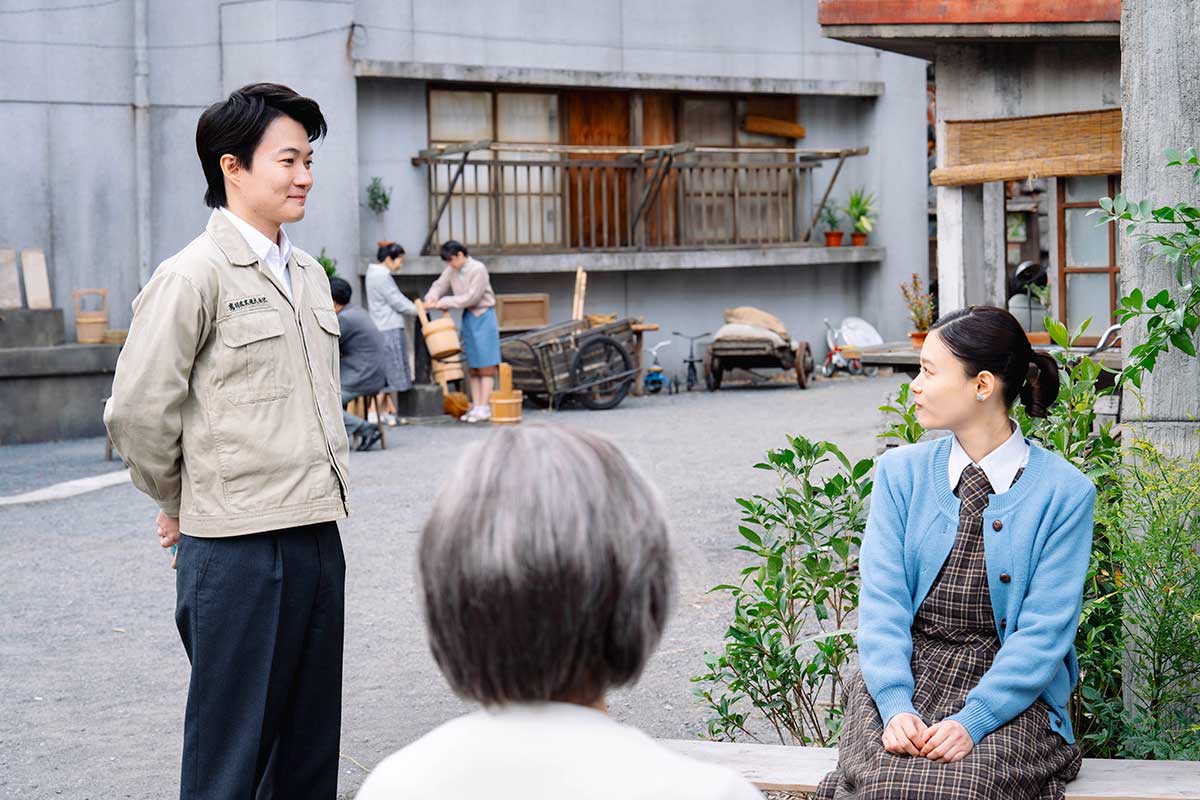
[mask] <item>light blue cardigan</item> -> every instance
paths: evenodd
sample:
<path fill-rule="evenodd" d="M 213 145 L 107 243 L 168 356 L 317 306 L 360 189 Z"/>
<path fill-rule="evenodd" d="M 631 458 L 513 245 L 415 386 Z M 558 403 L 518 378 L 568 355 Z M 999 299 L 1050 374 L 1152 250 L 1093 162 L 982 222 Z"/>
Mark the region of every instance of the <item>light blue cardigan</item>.
<path fill-rule="evenodd" d="M 1021 478 L 1008 492 L 992 496 L 984 515 L 983 533 L 991 607 L 1002 646 L 989 670 L 967 696 L 963 709 L 949 718 L 961 723 L 976 743 L 1042 698 L 1050 706 L 1050 728 L 1071 743 L 1075 739 L 1066 707 L 1079 673 L 1073 643 L 1079 619 L 1092 539 L 1095 488 L 1090 480 L 1065 460 L 1030 441 L 1030 459 Z M 913 618 L 951 551 L 957 532 L 960 503 L 948 484 L 948 464 L 952 436 L 891 450 L 879 458 L 860 563 L 862 579 L 858 634 L 861 672 L 885 724 L 898 712 L 916 713 L 912 700 L 914 684 L 911 668 Z"/>

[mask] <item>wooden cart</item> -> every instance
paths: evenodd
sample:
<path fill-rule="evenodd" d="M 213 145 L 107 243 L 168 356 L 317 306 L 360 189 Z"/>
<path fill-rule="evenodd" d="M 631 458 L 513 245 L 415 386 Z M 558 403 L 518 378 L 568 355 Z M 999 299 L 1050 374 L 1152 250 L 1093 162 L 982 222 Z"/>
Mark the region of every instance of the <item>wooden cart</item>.
<path fill-rule="evenodd" d="M 717 339 L 708 345 L 704 360 L 704 375 L 706 387 L 711 391 L 720 389 L 723 372 L 734 369 L 752 370 L 759 368 L 773 368 L 785 370 L 795 370 L 797 382 L 801 389 L 806 389 L 815 369 L 814 359 L 808 342 L 800 342 L 796 351 L 786 344 L 778 345 L 767 339 Z"/>
<path fill-rule="evenodd" d="M 513 367 L 513 388 L 522 390 L 534 403 L 556 409 L 571 398 L 590 409 L 601 410 L 616 407 L 631 390 L 639 370 L 634 356 L 637 340 L 635 326 L 640 320 L 627 318 L 593 327 L 581 319 L 549 326 L 500 340 L 502 359 Z"/>

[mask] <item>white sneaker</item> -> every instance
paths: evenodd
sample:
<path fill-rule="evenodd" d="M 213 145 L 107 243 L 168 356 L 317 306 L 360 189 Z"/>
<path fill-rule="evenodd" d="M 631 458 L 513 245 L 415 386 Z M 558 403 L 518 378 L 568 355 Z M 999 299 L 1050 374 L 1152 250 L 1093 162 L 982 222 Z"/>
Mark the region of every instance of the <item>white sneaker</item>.
<path fill-rule="evenodd" d="M 389 426 L 396 427 L 399 423 L 399 421 L 395 415 L 390 413 L 384 413 L 384 423 Z"/>
<path fill-rule="evenodd" d="M 477 414 L 478 414 L 478 408 L 472 407 L 467 413 L 460 418 L 460 421 L 467 423 L 474 423 L 479 421 Z"/>
<path fill-rule="evenodd" d="M 491 418 L 491 413 L 490 406 L 481 406 L 477 409 L 476 422 L 488 422 Z"/>
<path fill-rule="evenodd" d="M 373 410 L 368 412 L 366 421 L 372 424 L 378 424 L 378 418 L 376 412 Z"/>

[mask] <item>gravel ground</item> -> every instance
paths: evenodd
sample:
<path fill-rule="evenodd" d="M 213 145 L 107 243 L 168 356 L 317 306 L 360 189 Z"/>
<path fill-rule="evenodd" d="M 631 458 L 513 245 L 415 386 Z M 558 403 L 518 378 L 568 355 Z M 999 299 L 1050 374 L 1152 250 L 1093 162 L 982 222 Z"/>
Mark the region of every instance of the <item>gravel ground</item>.
<path fill-rule="evenodd" d="M 127 484 L 51 503 L 0 508 L 0 798 L 168 798 L 176 795 L 188 664 L 173 625 L 174 583 L 168 555 L 155 544 L 152 503 Z M 680 582 L 675 613 L 663 641 L 638 685 L 609 697 L 613 716 L 661 738 L 690 738 L 702 731 L 705 714 L 690 695 L 689 677 L 702 667 L 701 653 L 720 644 L 730 608 L 724 597 L 704 594 L 710 586 L 737 577 L 735 496 L 771 488 L 767 475 L 750 467 L 788 432 L 838 442 L 853 459 L 877 452 L 878 409 L 896 378 L 820 380 L 805 392 L 784 386 L 629 399 L 613 412 L 526 412 L 526 418 L 596 429 L 619 442 L 658 484 L 669 506 Z M 352 455 L 354 517 L 342 524 L 348 567 L 341 794 L 350 799 L 370 768 L 385 756 L 466 709 L 447 689 L 427 651 L 414 591 L 415 548 L 421 522 L 440 478 L 464 444 L 487 434 L 484 427 L 437 425 L 389 429 L 389 450 Z M 0 496 L 108 470 L 101 439 L 47 445 L 0 448 Z"/>

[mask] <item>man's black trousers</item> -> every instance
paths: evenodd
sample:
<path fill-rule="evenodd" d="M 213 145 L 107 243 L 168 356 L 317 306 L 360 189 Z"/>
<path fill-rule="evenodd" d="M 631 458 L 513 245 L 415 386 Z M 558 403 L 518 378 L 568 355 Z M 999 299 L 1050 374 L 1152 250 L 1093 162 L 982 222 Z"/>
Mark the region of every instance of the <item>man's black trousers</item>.
<path fill-rule="evenodd" d="M 186 710 L 180 800 L 268 800 L 335 800 L 337 787 L 340 729 L 344 619 L 345 563 L 337 523 L 329 522 L 277 531 L 225 538 L 181 537 L 177 554 L 177 626 L 192 667 Z"/>

